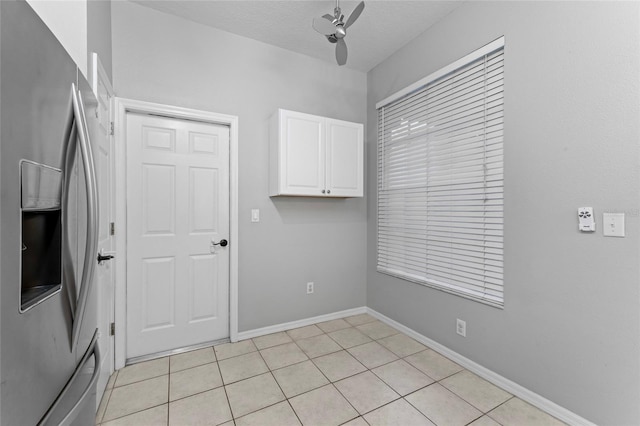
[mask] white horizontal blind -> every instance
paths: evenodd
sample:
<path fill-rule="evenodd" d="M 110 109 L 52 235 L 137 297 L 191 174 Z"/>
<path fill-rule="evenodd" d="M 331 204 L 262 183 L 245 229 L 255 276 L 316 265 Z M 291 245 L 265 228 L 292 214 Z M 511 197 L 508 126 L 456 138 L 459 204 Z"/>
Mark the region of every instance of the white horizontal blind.
<path fill-rule="evenodd" d="M 496 49 L 482 55 L 397 100 L 378 108 L 378 271 L 497 306 L 503 305 L 503 44 Z"/>

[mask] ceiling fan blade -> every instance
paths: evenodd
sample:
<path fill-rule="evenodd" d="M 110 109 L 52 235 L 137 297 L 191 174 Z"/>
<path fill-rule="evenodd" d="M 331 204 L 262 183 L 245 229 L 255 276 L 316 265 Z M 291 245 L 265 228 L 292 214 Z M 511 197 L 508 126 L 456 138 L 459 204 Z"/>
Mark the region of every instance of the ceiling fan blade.
<path fill-rule="evenodd" d="M 345 28 L 347 28 L 353 24 L 358 18 L 362 12 L 365 6 L 365 5 L 364 1 L 361 1 L 351 13 L 348 18 L 345 25 Z"/>
<path fill-rule="evenodd" d="M 323 15 L 322 17 L 330 21 L 331 23 L 335 19 L 333 15 L 327 14 Z"/>
<path fill-rule="evenodd" d="M 325 35 L 329 35 L 333 34 L 337 31 L 335 27 L 331 22 L 326 19 L 322 18 L 313 18 L 313 28 L 321 34 Z"/>
<path fill-rule="evenodd" d="M 341 66 L 346 64 L 347 60 L 348 51 L 346 43 L 343 39 L 338 39 L 336 46 L 336 52 L 335 50 L 337 63 Z"/>

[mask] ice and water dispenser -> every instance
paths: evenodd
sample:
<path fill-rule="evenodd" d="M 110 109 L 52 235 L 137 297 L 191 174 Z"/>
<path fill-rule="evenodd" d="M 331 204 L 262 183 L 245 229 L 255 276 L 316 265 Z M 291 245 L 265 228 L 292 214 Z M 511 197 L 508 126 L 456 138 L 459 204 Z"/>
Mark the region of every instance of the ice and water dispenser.
<path fill-rule="evenodd" d="M 61 210 L 62 170 L 29 161 L 24 160 L 20 162 L 21 202 L 21 274 L 20 311 L 24 312 L 59 291 L 62 284 L 62 214 Z"/>

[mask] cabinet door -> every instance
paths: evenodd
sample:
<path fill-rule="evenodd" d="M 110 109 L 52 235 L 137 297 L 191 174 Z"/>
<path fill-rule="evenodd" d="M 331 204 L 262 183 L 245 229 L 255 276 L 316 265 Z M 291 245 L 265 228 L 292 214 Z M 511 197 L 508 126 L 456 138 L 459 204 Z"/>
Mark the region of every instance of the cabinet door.
<path fill-rule="evenodd" d="M 326 186 L 330 196 L 347 197 L 363 197 L 363 125 L 331 119 L 326 119 Z"/>
<path fill-rule="evenodd" d="M 281 148 L 280 155 L 281 167 L 280 174 L 281 184 L 280 191 L 282 195 L 302 195 L 321 196 L 325 186 L 325 149 L 323 141 L 324 137 L 323 118 L 310 115 L 288 111 L 282 111 L 280 127 L 281 135 Z"/>

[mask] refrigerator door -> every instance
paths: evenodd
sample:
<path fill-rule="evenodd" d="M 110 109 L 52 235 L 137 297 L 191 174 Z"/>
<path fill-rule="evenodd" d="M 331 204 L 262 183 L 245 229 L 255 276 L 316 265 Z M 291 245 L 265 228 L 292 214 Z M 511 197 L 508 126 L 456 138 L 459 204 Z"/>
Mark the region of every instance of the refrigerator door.
<path fill-rule="evenodd" d="M 96 328 L 91 342 L 72 376 L 58 397 L 38 424 L 38 426 L 89 425 L 95 422 L 95 412 L 90 401 L 95 393 L 95 388 L 100 372 L 98 367 L 101 362 L 101 355 L 97 344 L 98 336 L 98 331 Z"/>
<path fill-rule="evenodd" d="M 83 371 L 73 389 L 84 389 L 84 384 L 89 376 L 93 377 L 95 366 L 93 357 L 86 358 L 87 348 L 95 345 L 97 322 L 97 296 L 95 272 L 97 261 L 97 219 L 98 203 L 95 182 L 95 162 L 93 156 L 91 129 L 96 126 L 95 113 L 97 102 L 92 92 L 87 90 L 88 84 L 83 77 L 79 76 L 78 86 L 73 85 L 74 126 L 78 136 L 75 151 L 70 145 L 68 152 L 70 159 L 67 163 L 68 185 L 65 200 L 67 208 L 66 220 L 70 223 L 68 237 L 70 247 L 69 251 L 73 253 L 70 279 L 66 282 L 69 302 L 74 308 L 72 325 L 71 342 L 77 365 L 84 364 Z M 83 396 L 84 411 L 91 412 L 94 417 L 98 405 L 96 383 L 92 381 Z M 66 402 L 56 409 L 57 414 L 53 418 L 59 417 L 61 412 L 79 395 L 72 390 L 65 397 Z"/>
<path fill-rule="evenodd" d="M 97 323 L 97 298 L 95 270 L 97 265 L 98 243 L 98 198 L 95 162 L 89 126 L 96 126 L 95 113 L 97 102 L 85 79 L 80 75 L 79 88 L 83 86 L 84 90 L 76 91 L 73 100 L 76 127 L 80 146 L 78 152 L 79 157 L 78 202 L 77 206 L 78 218 L 78 237 L 79 250 L 78 254 L 79 264 L 78 273 L 77 300 L 72 331 L 72 346 L 77 349 L 76 355 L 79 360 L 83 355 L 87 346 L 91 342 Z M 90 123 L 88 117 L 93 119 Z"/>
<path fill-rule="evenodd" d="M 72 101 L 71 84 L 87 85 L 86 81 L 79 81 L 77 67 L 50 31 L 25 1 L 4 1 L 0 2 L 0 84 L 3 88 L 0 103 L 0 185 L 2 192 L 0 211 L 2 229 L 0 271 L 0 322 L 1 326 L 0 393 L 2 410 L 0 423 L 4 425 L 35 425 L 40 421 L 74 374 L 81 360 L 86 360 L 77 376 L 92 376 L 95 355 L 84 358 L 96 328 L 96 291 L 87 286 L 82 326 L 77 328 L 77 345 L 73 345 L 73 324 L 79 320 L 77 304 L 83 272 L 85 247 L 88 211 L 85 187 L 85 173 L 79 148 L 73 152 L 76 141 L 69 126 Z M 26 160 L 63 170 L 68 158 L 74 159 L 76 170 L 73 178 L 67 194 L 63 194 L 63 243 L 62 290 L 20 314 L 20 273 L 21 255 L 20 214 L 21 199 L 20 160 Z M 92 384 L 77 411 L 95 413 L 95 384 Z M 92 101 L 84 94 L 85 107 L 90 109 Z M 91 121 L 91 114 L 85 111 L 86 118 Z M 87 253 L 89 257 L 95 259 L 95 253 Z"/>

